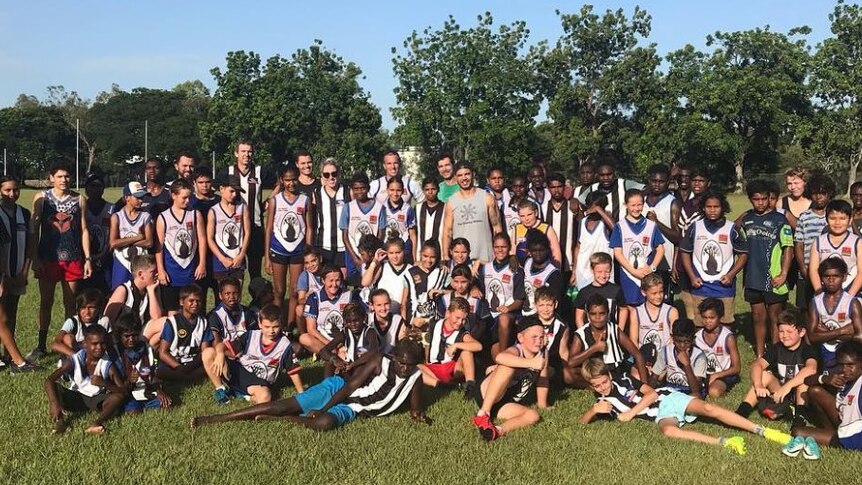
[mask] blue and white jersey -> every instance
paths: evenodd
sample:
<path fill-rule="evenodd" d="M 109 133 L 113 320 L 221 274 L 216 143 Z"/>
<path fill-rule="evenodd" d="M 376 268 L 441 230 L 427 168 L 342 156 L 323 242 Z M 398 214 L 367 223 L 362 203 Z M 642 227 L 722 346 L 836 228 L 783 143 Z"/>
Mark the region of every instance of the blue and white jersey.
<path fill-rule="evenodd" d="M 200 355 L 201 347 L 204 342 L 213 342 L 213 337 L 206 319 L 200 316 L 194 317 L 194 322 L 190 322 L 179 313 L 167 318 L 160 339 L 169 342 L 169 351 L 171 356 L 181 364 L 185 364 L 191 362 Z"/>
<path fill-rule="evenodd" d="M 181 287 L 195 282 L 194 272 L 198 262 L 198 246 L 196 216 L 196 210 L 182 210 L 179 217 L 175 215 L 173 209 L 169 209 L 159 214 L 164 224 L 164 236 L 163 251 L 165 268 L 170 277 L 170 287 Z"/>
<path fill-rule="evenodd" d="M 283 191 L 270 199 L 274 203 L 273 220 L 273 230 L 270 240 L 270 251 L 283 256 L 293 256 L 302 254 L 305 247 L 305 237 L 308 230 L 305 217 L 309 207 L 309 200 L 307 195 L 303 193 L 297 195 L 293 202 L 289 201 L 285 196 Z"/>
<path fill-rule="evenodd" d="M 860 402 L 860 391 L 862 391 L 862 376 L 854 382 L 846 384 L 842 390 L 837 393 L 836 398 L 836 406 L 838 410 L 840 418 L 840 423 L 838 427 L 837 434 L 840 442 L 844 448 L 858 450 L 862 449 L 862 402 Z"/>
<path fill-rule="evenodd" d="M 304 291 L 308 293 L 315 293 L 322 289 L 322 282 L 320 277 L 304 269 L 300 274 L 297 283 L 297 291 Z"/>
<path fill-rule="evenodd" d="M 416 214 L 414 208 L 407 203 L 402 201 L 398 206 L 394 206 L 388 201 L 384 204 L 386 224 L 384 241 L 391 239 L 400 239 L 406 243 L 410 244 L 409 233 L 409 229 L 416 228 Z M 412 253 L 408 252 L 404 256 Z"/>
<path fill-rule="evenodd" d="M 122 248 L 118 248 L 113 251 L 112 279 L 111 284 L 112 290 L 131 279 L 131 260 L 136 256 L 140 254 L 147 254 L 147 248 L 139 247 L 133 244 Z M 119 238 L 135 237 L 143 233 L 145 229 L 152 221 L 152 216 L 146 212 L 139 212 L 134 219 L 130 219 L 128 214 L 124 208 L 110 216 L 117 221 L 118 233 Z"/>
<path fill-rule="evenodd" d="M 132 391 L 132 396 L 135 400 L 142 401 L 151 399 L 147 392 L 146 381 L 140 376 L 153 371 L 156 361 L 152 347 L 143 342 L 138 342 L 134 348 L 130 349 L 121 349 L 115 362 L 116 367 L 119 371 L 123 378 L 127 378 L 126 367 L 127 364 L 136 370 L 138 377 L 134 383 Z"/>
<path fill-rule="evenodd" d="M 636 270 L 653 264 L 655 249 L 665 241 L 656 224 L 642 216 L 635 223 L 625 218 L 614 226 L 610 239 L 610 245 L 612 249 L 621 248 L 623 255 Z M 641 280 L 630 273 L 625 269 L 621 267 L 621 285 L 624 295 L 627 304 L 637 305 L 642 303 L 645 299 L 640 290 Z"/>
<path fill-rule="evenodd" d="M 110 333 L 111 329 L 109 318 L 103 316 L 99 317 L 97 321 L 89 324 L 82 322 L 78 316 L 74 316 L 65 320 L 60 330 L 73 337 L 75 342 L 79 344 L 84 341 L 84 330 L 93 325 L 98 325 L 103 327 L 106 333 Z"/>
<path fill-rule="evenodd" d="M 635 308 L 638 321 L 638 339 L 637 346 L 642 347 L 646 344 L 653 344 L 657 351 L 661 349 L 671 341 L 670 329 L 673 322 L 669 321 L 669 316 L 670 310 L 674 307 L 662 302 L 656 317 L 653 319 L 646 307 L 647 303 L 643 303 Z"/>
<path fill-rule="evenodd" d="M 705 353 L 707 364 L 707 375 L 724 371 L 730 368 L 732 364 L 729 348 L 729 340 L 733 336 L 733 332 L 725 325 L 720 325 L 719 329 L 719 333 L 715 341 L 710 345 L 705 338 L 706 333 L 705 329 L 700 329 L 697 333 L 695 339 L 695 346 Z"/>
<path fill-rule="evenodd" d="M 228 309 L 223 303 L 219 303 L 208 315 L 208 323 L 211 331 L 216 332 L 223 340 L 232 341 L 240 337 L 250 330 L 257 326 L 257 316 L 250 310 L 241 305 L 237 305 L 237 308 L 233 310 Z"/>
<path fill-rule="evenodd" d="M 316 322 L 316 330 L 328 339 L 332 339 L 333 330 L 344 330 L 344 325 L 343 310 L 347 304 L 352 302 L 356 299 L 353 292 L 346 290 L 330 299 L 325 290 L 321 290 L 308 296 L 304 309 L 303 316 L 307 318 L 313 318 Z"/>
<path fill-rule="evenodd" d="M 292 349 L 291 342 L 285 335 L 281 335 L 268 346 L 263 344 L 263 333 L 259 330 L 251 330 L 238 339 L 234 341 L 232 348 L 238 356 L 237 361 L 249 372 L 271 384 L 275 383 L 282 369 L 286 370 L 290 375 L 300 371 L 299 363 Z"/>
<path fill-rule="evenodd" d="M 89 234 L 90 248 L 90 256 L 96 261 L 104 261 L 110 251 L 109 242 L 110 220 L 115 208 L 114 204 L 105 203 L 100 212 L 96 214 L 90 212 L 90 204 L 84 215 L 86 219 Z"/>
<path fill-rule="evenodd" d="M 827 308 L 824 297 L 825 293 L 820 293 L 813 298 L 813 302 L 819 322 L 830 331 L 839 329 L 852 324 L 852 306 L 855 298 L 847 293 L 846 291 L 842 291 L 837 303 L 831 310 Z M 829 342 L 822 342 L 821 347 L 822 363 L 824 368 L 828 369 L 834 366 L 836 362 L 836 357 L 835 352 L 841 340 L 834 340 Z"/>
<path fill-rule="evenodd" d="M 812 250 L 817 251 L 821 262 L 827 258 L 834 257 L 841 258 L 847 265 L 848 271 L 843 286 L 845 290 L 850 287 L 858 272 L 857 263 L 857 258 L 862 238 L 852 232 L 847 231 L 838 245 L 833 245 L 829 233 L 822 234 L 816 239 L 815 244 Z"/>
<path fill-rule="evenodd" d="M 77 392 L 85 396 L 92 397 L 97 395 L 104 391 L 104 386 L 99 386 L 92 383 L 92 377 L 98 377 L 104 379 L 109 379 L 109 373 L 112 363 L 107 357 L 102 357 L 97 363 L 93 375 L 90 375 L 86 367 L 86 363 L 87 353 L 85 349 L 81 349 L 68 358 L 71 364 L 71 368 L 67 375 L 69 382 L 68 390 Z"/>
<path fill-rule="evenodd" d="M 247 209 L 245 203 L 239 203 L 234 206 L 232 213 L 228 213 L 221 203 L 217 203 L 210 209 L 208 218 L 214 221 L 214 233 L 213 238 L 216 246 L 216 250 L 226 257 L 232 259 L 236 257 L 242 250 L 242 244 L 244 236 L 243 217 L 244 213 Z M 215 254 L 211 254 L 212 267 L 214 272 L 223 272 L 228 270 L 221 262 Z M 244 264 L 238 268 L 231 269 L 239 269 L 244 268 Z"/>

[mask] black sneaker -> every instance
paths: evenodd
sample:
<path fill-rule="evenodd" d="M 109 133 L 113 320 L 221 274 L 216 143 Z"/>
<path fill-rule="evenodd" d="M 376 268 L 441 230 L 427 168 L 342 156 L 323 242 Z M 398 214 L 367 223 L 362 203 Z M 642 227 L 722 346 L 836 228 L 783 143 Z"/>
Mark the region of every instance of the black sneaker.
<path fill-rule="evenodd" d="M 41 370 L 42 368 L 41 366 L 31 363 L 25 360 L 25 362 L 19 365 L 14 364 L 10 366 L 10 373 L 17 374 L 33 372 Z"/>

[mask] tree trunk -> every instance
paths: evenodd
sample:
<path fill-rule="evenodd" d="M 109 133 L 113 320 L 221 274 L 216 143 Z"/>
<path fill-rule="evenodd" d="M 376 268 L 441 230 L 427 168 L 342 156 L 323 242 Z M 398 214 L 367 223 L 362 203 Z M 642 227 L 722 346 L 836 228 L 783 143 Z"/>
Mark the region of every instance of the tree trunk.
<path fill-rule="evenodd" d="M 96 150 L 95 144 L 87 144 L 88 160 L 86 174 L 90 173 L 94 162 Z"/>
<path fill-rule="evenodd" d="M 735 176 L 736 180 L 734 193 L 739 194 L 743 193 L 744 189 L 744 160 L 745 154 L 744 152 L 739 155 L 735 161 Z"/>
<path fill-rule="evenodd" d="M 856 181 L 856 176 L 857 170 L 859 165 L 862 160 L 862 146 L 860 146 L 856 153 L 850 156 L 850 163 L 848 173 L 848 181 L 847 196 L 850 197 L 850 191 L 852 186 Z"/>

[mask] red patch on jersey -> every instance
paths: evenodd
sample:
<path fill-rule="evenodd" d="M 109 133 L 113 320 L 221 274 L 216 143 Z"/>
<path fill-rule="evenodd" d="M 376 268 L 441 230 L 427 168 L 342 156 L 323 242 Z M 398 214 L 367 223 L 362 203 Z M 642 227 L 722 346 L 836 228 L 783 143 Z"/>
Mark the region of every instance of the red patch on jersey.
<path fill-rule="evenodd" d="M 343 310 L 346 306 L 348 304 L 344 303 L 340 303 L 339 306 L 339 310 Z"/>
<path fill-rule="evenodd" d="M 642 240 L 642 244 L 646 245 L 649 244 L 650 237 L 648 236 L 643 236 Z"/>
<path fill-rule="evenodd" d="M 298 207 L 297 210 L 297 214 L 299 215 L 303 215 L 305 210 L 305 208 L 303 207 Z"/>
<path fill-rule="evenodd" d="M 187 222 L 186 223 L 186 228 L 190 230 L 191 230 L 193 226 L 193 222 L 189 222 L 191 221 Z"/>
<path fill-rule="evenodd" d="M 841 250 L 842 255 L 847 255 L 847 256 L 851 255 L 852 249 L 849 247 L 842 247 L 842 252 Z"/>
<path fill-rule="evenodd" d="M 536 287 L 541 287 L 543 284 L 542 280 L 539 278 L 535 278 L 533 281 L 533 286 Z"/>
<path fill-rule="evenodd" d="M 417 274 L 414 274 L 413 277 L 413 281 L 417 284 L 421 283 L 421 275 Z"/>
<path fill-rule="evenodd" d="M 840 312 L 842 313 L 838 313 L 837 318 L 838 320 L 842 320 L 846 319 L 846 313 Z"/>
<path fill-rule="evenodd" d="M 242 215 L 240 214 L 235 214 L 233 217 L 234 220 L 238 222 L 239 221 L 241 220 Z"/>
<path fill-rule="evenodd" d="M 724 349 L 723 346 L 719 346 L 715 348 L 715 353 L 720 355 L 724 353 Z"/>
<path fill-rule="evenodd" d="M 280 360 L 274 358 L 269 361 L 268 366 L 269 367 L 273 368 L 277 368 L 279 366 Z"/>
<path fill-rule="evenodd" d="M 728 242 L 728 235 L 724 234 L 720 234 L 718 238 L 718 242 L 721 244 L 727 244 Z"/>
<path fill-rule="evenodd" d="M 853 405 L 853 403 L 855 399 L 855 395 L 851 394 L 848 394 L 846 398 L 848 405 Z"/>
<path fill-rule="evenodd" d="M 369 218 L 369 222 L 372 224 L 376 224 L 377 222 L 377 216 L 375 215 L 371 215 Z"/>
<path fill-rule="evenodd" d="M 503 274 L 502 277 L 502 281 L 505 283 L 509 283 L 511 280 L 511 275 L 507 274 Z"/>
<path fill-rule="evenodd" d="M 658 329 L 659 331 L 663 331 L 663 329 L 664 323 L 662 322 L 658 322 Z"/>
<path fill-rule="evenodd" d="M 397 220 L 402 222 L 405 221 L 406 217 L 404 214 L 398 214 L 396 217 Z"/>

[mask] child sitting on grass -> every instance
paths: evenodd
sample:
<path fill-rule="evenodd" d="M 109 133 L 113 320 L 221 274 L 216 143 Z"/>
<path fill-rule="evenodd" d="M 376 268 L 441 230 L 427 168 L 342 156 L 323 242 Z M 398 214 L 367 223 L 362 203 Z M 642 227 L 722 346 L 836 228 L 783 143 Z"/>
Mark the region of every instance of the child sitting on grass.
<path fill-rule="evenodd" d="M 587 410 L 579 419 L 579 423 L 587 424 L 601 416 L 609 416 L 622 422 L 628 422 L 637 417 L 654 420 L 664 436 L 722 446 L 739 455 L 744 455 L 746 451 L 744 437 L 736 436 L 728 438 L 711 436 L 698 432 L 681 429 L 684 424 L 693 422 L 697 417 L 706 417 L 728 426 L 756 434 L 783 445 L 791 441 L 790 435 L 774 429 L 766 428 L 715 404 L 708 403 L 698 398 L 667 388 L 654 389 L 635 380 L 623 380 L 612 377 L 611 370 L 601 359 L 594 358 L 585 362 L 581 368 L 582 377 L 589 383 L 596 396 L 596 403 Z"/>
<path fill-rule="evenodd" d="M 332 333 L 332 339 L 318 352 L 318 356 L 326 362 L 324 375 L 328 377 L 336 373 L 341 373 L 369 358 L 372 352 L 379 353 L 381 344 L 379 335 L 376 330 L 367 324 L 366 312 L 360 303 L 354 302 L 346 304 L 342 311 L 344 322 L 342 329 L 334 329 Z"/>
<path fill-rule="evenodd" d="M 84 338 L 81 349 L 64 359 L 62 363 L 44 382 L 44 388 L 47 394 L 54 433 L 63 433 L 67 426 L 65 415 L 71 412 L 99 411 L 99 415 L 85 431 L 89 433 L 104 433 L 106 421 L 119 411 L 125 401 L 126 392 L 119 374 L 105 354 L 109 345 L 106 331 L 100 325 L 91 325 L 84 330 Z M 58 382 L 63 376 L 68 377 L 70 384 L 68 388 L 60 386 Z"/>
<path fill-rule="evenodd" d="M 697 307 L 701 317 L 702 327 L 697 333 L 695 339 L 695 346 L 706 354 L 707 368 L 707 393 L 709 397 L 720 397 L 726 394 L 736 384 L 740 381 L 739 374 L 741 370 L 741 366 L 736 337 L 727 325 L 722 323 L 725 310 L 723 299 L 709 297 L 702 300 Z"/>
<path fill-rule="evenodd" d="M 171 399 L 163 390 L 160 382 L 152 378 L 152 373 L 156 364 L 154 353 L 151 347 L 141 339 L 142 327 L 140 322 L 133 314 L 123 314 L 114 322 L 114 335 L 118 351 L 115 364 L 130 394 L 122 411 L 127 414 L 136 414 L 148 409 L 169 408 L 172 403 Z"/>
<path fill-rule="evenodd" d="M 64 322 L 51 347 L 55 352 L 67 356 L 72 356 L 80 349 L 80 345 L 84 339 L 84 331 L 94 325 L 103 327 L 106 333 L 110 332 L 110 325 L 107 318 L 99 315 L 102 307 L 102 296 L 99 290 L 94 288 L 89 288 L 82 291 L 76 298 L 77 315 L 69 318 Z"/>
<path fill-rule="evenodd" d="M 465 298 L 457 296 L 451 299 L 442 318 L 430 324 L 427 336 L 429 344 L 427 352 L 427 363 L 422 367 L 425 384 L 435 388 L 439 383 L 450 384 L 464 379 L 465 384 L 465 398 L 472 397 L 475 384 L 475 357 L 483 348 L 482 344 L 471 335 L 465 327 L 470 310 L 470 305 Z"/>
<path fill-rule="evenodd" d="M 679 319 L 672 325 L 671 340 L 658 354 L 652 370 L 658 382 L 684 393 L 690 394 L 697 397 L 703 397 L 705 393 L 704 386 L 707 370 L 707 361 L 705 353 L 694 345 L 696 330 L 693 320 L 688 319 Z"/>

